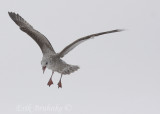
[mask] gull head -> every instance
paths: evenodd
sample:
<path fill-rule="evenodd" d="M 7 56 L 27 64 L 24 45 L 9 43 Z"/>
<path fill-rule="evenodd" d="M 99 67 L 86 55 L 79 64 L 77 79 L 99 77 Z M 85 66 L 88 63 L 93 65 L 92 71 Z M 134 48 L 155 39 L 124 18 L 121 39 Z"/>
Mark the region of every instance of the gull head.
<path fill-rule="evenodd" d="M 43 72 L 44 73 L 46 68 L 47 68 L 50 62 L 48 58 L 43 58 L 41 62 L 41 64 Z"/>

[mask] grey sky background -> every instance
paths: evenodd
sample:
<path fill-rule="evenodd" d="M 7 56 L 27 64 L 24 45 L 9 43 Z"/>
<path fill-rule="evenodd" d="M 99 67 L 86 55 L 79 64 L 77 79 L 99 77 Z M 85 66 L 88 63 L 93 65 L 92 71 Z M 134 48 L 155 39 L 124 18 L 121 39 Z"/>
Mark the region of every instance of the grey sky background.
<path fill-rule="evenodd" d="M 45 114 L 43 113 L 52 114 L 116 114 L 160 114 L 160 58 L 160 15 L 159 0 L 72 0 L 5 0 L 1 0 L 0 7 L 1 20 L 0 23 L 0 39 L 1 37 L 0 48 L 1 55 L 0 64 L 0 113 L 7 114 Z M 78 38 L 94 33 L 115 29 L 126 29 L 126 31 L 97 37 L 93 40 L 86 41 L 69 53 L 64 59 L 67 63 L 80 66 L 80 70 L 68 76 L 64 76 L 62 80 L 62 89 L 57 89 L 57 84 L 61 74 L 55 73 L 53 77 L 54 85 L 50 87 L 46 86 L 51 74 L 51 70 L 47 70 L 43 76 L 40 63 L 42 56 L 42 54 L 37 44 L 27 35 L 19 30 L 18 26 L 12 21 L 8 15 L 7 11 L 10 11 L 18 13 L 36 29 L 47 37 L 57 52 L 61 51 L 64 47 Z"/>

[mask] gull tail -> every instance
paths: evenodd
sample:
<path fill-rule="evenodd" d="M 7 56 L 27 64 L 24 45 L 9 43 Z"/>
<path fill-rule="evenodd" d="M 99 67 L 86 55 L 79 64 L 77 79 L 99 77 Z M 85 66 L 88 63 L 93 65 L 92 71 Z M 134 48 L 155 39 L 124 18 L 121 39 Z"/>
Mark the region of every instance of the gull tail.
<path fill-rule="evenodd" d="M 67 65 L 67 67 L 63 70 L 62 74 L 64 75 L 72 73 L 78 70 L 79 68 L 79 66 L 75 65 Z"/>

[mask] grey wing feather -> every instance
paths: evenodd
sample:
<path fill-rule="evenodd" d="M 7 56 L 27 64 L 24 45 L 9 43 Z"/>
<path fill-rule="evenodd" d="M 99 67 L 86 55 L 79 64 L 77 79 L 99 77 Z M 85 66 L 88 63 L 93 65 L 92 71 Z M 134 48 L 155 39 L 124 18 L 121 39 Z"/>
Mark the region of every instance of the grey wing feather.
<path fill-rule="evenodd" d="M 30 36 L 31 36 L 31 37 L 39 46 L 43 54 L 50 53 L 56 54 L 55 53 L 55 52 L 52 46 L 46 37 L 42 34 L 36 30 L 27 22 L 18 14 L 16 14 L 12 12 L 8 12 L 9 15 L 14 22 L 19 26 L 22 31 L 26 33 Z"/>
<path fill-rule="evenodd" d="M 103 32 L 98 33 L 89 35 L 81 38 L 75 41 L 66 47 L 59 53 L 59 57 L 63 57 L 73 49 L 77 46 L 83 42 L 96 36 L 103 35 L 103 34 L 107 34 L 117 32 L 124 31 L 120 29 L 115 29 L 117 30 L 114 30 Z"/>

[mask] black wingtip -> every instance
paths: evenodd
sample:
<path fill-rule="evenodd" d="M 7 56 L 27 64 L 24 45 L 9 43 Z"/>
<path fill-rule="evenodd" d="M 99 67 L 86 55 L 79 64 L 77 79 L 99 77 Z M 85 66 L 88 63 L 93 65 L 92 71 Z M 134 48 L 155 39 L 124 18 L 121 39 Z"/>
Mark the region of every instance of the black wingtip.
<path fill-rule="evenodd" d="M 9 15 L 12 19 L 13 14 L 14 15 L 16 14 L 13 12 L 8 12 Z"/>
<path fill-rule="evenodd" d="M 8 11 L 9 16 L 11 13 L 13 13 Z"/>
<path fill-rule="evenodd" d="M 9 16 L 15 15 L 19 15 L 14 12 L 10 12 L 8 11 Z"/>
<path fill-rule="evenodd" d="M 8 12 L 9 15 L 12 20 L 18 25 L 17 22 L 18 19 L 19 21 L 20 17 L 18 14 L 17 12 L 17 14 L 14 12 Z"/>
<path fill-rule="evenodd" d="M 10 12 L 8 11 L 9 16 L 11 14 L 13 14 L 13 12 Z"/>
<path fill-rule="evenodd" d="M 116 31 L 118 32 L 125 31 L 125 29 L 117 29 Z"/>

